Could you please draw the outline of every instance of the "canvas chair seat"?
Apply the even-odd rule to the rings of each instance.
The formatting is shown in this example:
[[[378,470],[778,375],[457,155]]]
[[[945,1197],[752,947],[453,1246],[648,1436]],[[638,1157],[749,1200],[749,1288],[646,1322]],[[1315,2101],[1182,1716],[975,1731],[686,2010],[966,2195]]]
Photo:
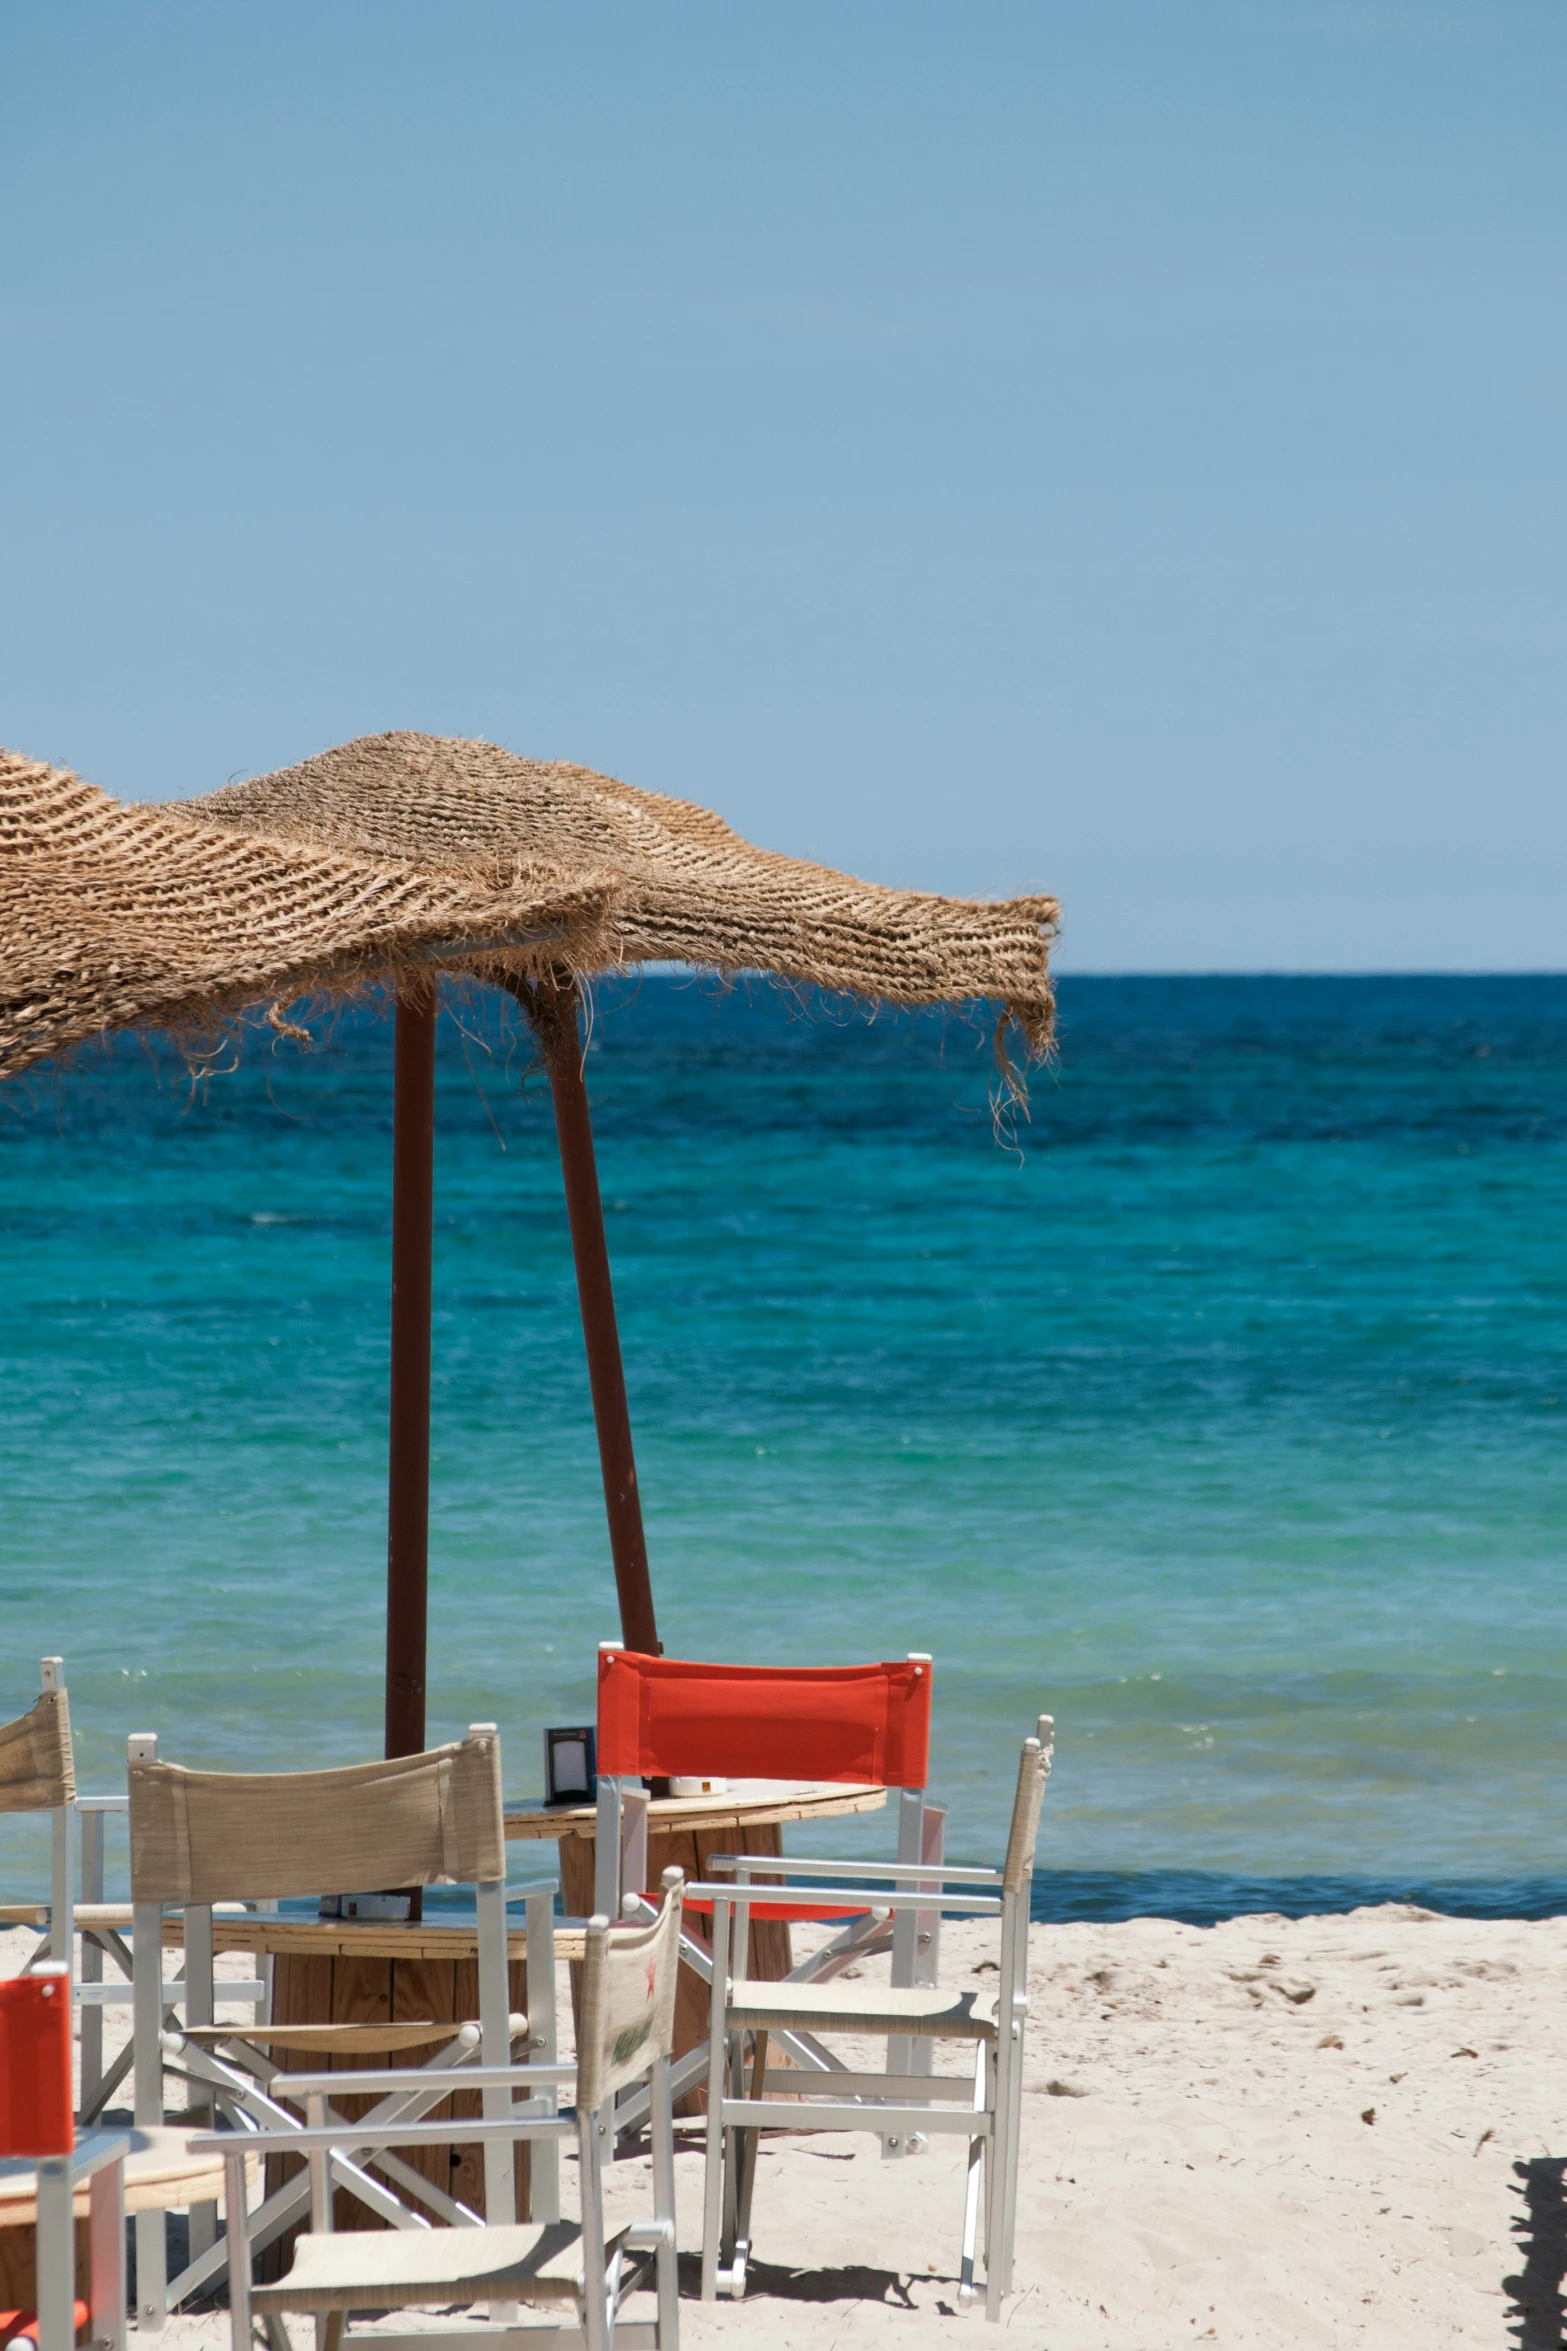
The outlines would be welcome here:
[[[997,1999],[993,1993],[955,1992],[951,1988],[850,1984],[835,1980],[822,1984],[739,1979],[732,1982],[727,2014],[731,2030],[835,2030],[867,2034],[978,2041],[996,2038]]]
[[[461,2023],[412,2020],[403,2023],[250,2025],[184,2026],[181,2038],[204,2048],[219,2049],[243,2043],[277,2052],[315,2055],[397,2053],[449,2043],[464,2029]],[[519,2039],[527,2028],[527,2018],[513,2011],[510,2020],[512,2039]]]
[[[540,2225],[512,2224],[392,2232],[304,2233],[297,2239],[289,2276],[281,2283],[252,2288],[252,2308],[258,2313],[328,2312],[493,2301],[518,2301],[526,2304],[575,2303],[584,2289],[582,2233],[577,2221],[562,2220]],[[624,2233],[606,2245],[606,2266],[622,2242]]]

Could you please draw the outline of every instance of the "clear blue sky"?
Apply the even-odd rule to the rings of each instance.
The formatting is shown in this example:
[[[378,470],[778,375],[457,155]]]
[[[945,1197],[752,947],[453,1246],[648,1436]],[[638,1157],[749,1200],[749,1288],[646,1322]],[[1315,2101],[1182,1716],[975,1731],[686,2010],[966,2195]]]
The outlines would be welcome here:
[[[1567,6],[956,0],[660,0],[221,5],[0,0],[0,737],[131,796],[179,796],[389,725],[478,734],[710,802],[755,839],[894,881],[963,892],[1051,886],[1066,900],[1068,969],[1557,967],[1566,965]]]

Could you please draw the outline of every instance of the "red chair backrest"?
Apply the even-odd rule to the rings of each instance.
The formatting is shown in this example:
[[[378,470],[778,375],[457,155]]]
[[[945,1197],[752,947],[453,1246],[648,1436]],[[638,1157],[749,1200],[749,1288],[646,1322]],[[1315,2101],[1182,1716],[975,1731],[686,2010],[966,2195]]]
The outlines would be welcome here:
[[[611,1776],[705,1776],[866,1783],[912,1788],[926,1786],[932,1675],[929,1660],[907,1660],[840,1668],[765,1668],[691,1662],[609,1648],[599,1652],[597,1767]]]
[[[0,1980],[0,2156],[40,2157],[70,2154],[74,2147],[72,2084],[72,2025],[69,1977],[62,1971]]]

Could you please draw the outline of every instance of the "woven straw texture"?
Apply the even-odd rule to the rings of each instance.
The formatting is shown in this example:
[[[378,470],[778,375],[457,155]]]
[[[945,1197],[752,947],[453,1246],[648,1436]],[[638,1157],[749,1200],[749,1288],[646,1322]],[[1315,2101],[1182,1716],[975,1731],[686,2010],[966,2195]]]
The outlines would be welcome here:
[[[356,857],[302,841],[236,837],[178,808],[125,805],[63,771],[0,750],[0,1078],[113,1027],[158,1026],[196,1034],[255,1003],[364,984],[424,961],[451,941],[505,940],[495,965],[522,973],[555,964],[586,968],[604,957],[609,881],[579,856],[569,877],[518,851],[476,856],[465,867],[418,870],[394,856]]]
[[[657,2057],[671,2054],[684,1886],[668,1882],[657,1921],[644,1928],[609,1927],[605,1921],[590,1921],[586,1934],[581,2021],[578,2032],[578,2110],[590,2113],[627,2083],[644,2075]]]
[[[1003,1882],[1007,1892],[1019,1892],[1034,1866],[1040,1814],[1051,1767],[1053,1748],[1053,1717],[1041,1716],[1038,1721],[1036,1738],[1025,1741],[1021,1754],[1015,1800],[1003,1870]]]
[[[67,1694],[64,1690],[45,1691],[27,1713],[0,1727],[0,1814],[56,1809],[75,1800],[76,1788]]]
[[[482,1736],[413,1756],[320,1772],[272,1775],[199,1773],[159,1761],[130,1763],[129,1771],[132,1896],[135,1901],[174,1904],[272,1898],[503,1878],[505,1859],[498,1737]]]
[[[313,843],[372,860],[403,860],[427,875],[466,873],[499,858],[540,859],[571,873],[613,876],[615,895],[603,957],[577,970],[667,958],[728,973],[756,970],[870,1000],[913,1006],[999,998],[1036,1052],[1049,1045],[1053,1004],[1047,957],[1058,919],[1058,901],[1045,895],[988,903],[891,890],[753,846],[700,806],[652,794],[575,765],[530,760],[484,742],[393,732],[355,740],[301,764],[182,804],[200,818],[279,839]]]

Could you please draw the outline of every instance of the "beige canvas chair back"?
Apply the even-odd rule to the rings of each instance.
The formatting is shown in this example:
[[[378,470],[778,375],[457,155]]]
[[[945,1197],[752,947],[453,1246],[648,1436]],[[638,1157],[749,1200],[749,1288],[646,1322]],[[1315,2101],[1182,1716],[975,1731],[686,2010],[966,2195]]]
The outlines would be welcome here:
[[[76,1787],[67,1693],[63,1690],[45,1690],[29,1712],[0,1727],[0,1814],[52,1810],[75,1802]]]
[[[644,1928],[609,1927],[606,1921],[591,1920],[587,1929],[578,2058],[577,2102],[580,2113],[592,2112],[624,2085],[645,2073],[654,2059],[672,2052],[684,1881],[682,1872],[672,1869],[663,1874],[664,1899],[656,1922]]]
[[[1038,1719],[1037,1736],[1026,1740],[1022,1749],[1011,1824],[1003,1871],[1004,1888],[1009,1893],[1018,1893],[1033,1866],[1042,1803],[1051,1768],[1053,1732],[1053,1717],[1043,1716]]]
[[[506,1874],[498,1737],[482,1735],[417,1755],[326,1771],[267,1775],[196,1772],[160,1761],[133,1761],[129,1768],[132,1893],[135,1901],[183,1905],[500,1879]]]

